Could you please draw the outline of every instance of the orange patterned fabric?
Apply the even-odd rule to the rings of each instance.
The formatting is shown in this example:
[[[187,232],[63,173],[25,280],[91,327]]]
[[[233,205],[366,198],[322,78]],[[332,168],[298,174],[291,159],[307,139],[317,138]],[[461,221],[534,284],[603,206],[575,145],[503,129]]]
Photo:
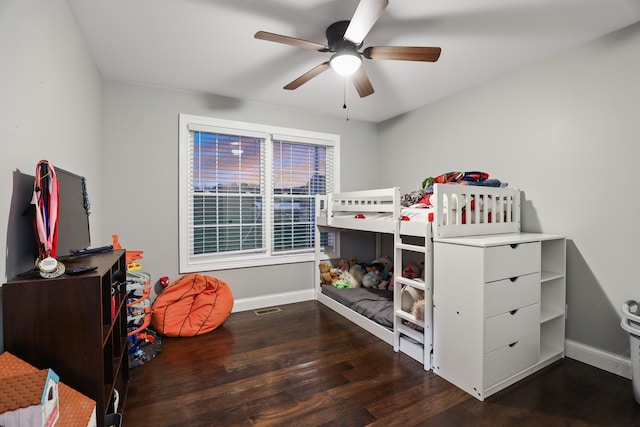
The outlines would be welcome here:
[[[201,335],[212,331],[222,324],[230,314],[234,301],[233,296],[227,284],[215,278],[194,273],[186,275],[172,283],[157,297],[153,304],[151,322],[154,329],[161,335],[172,337],[181,337]]]

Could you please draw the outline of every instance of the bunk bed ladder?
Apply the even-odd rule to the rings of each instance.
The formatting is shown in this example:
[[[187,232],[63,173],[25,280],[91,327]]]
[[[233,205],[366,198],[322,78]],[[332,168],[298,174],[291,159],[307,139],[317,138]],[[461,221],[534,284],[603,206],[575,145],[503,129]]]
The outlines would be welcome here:
[[[432,266],[433,262],[432,251],[433,245],[432,240],[431,223],[425,224],[424,241],[422,245],[404,242],[410,237],[400,233],[401,222],[398,220],[394,236],[394,264],[396,265],[394,282],[394,352],[402,351],[423,364],[425,370],[431,370],[431,360],[433,344],[432,314],[433,310],[432,290],[433,286]],[[424,320],[417,319],[414,315],[402,309],[402,297],[403,289],[408,286],[423,292],[425,299]],[[424,282],[402,277],[402,270],[404,265],[403,256],[403,251],[422,253],[424,261]]]

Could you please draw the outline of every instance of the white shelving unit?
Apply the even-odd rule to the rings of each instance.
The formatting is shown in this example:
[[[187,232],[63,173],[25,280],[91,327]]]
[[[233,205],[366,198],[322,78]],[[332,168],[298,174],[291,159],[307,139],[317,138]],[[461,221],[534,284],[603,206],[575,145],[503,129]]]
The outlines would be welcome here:
[[[566,244],[563,236],[531,233],[510,233],[500,235],[439,239],[434,242],[434,340],[433,369],[435,373],[481,400],[563,357],[564,353],[566,301]]]
[[[540,361],[555,360],[559,354],[564,355],[566,309],[566,238],[549,238],[541,241],[541,338]]]

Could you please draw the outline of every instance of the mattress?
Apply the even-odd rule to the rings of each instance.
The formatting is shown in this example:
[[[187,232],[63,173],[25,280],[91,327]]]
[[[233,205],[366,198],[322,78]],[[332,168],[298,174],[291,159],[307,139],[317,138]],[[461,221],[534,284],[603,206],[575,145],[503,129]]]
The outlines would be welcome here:
[[[322,293],[369,319],[389,329],[393,329],[393,316],[394,312],[393,295],[393,291],[377,290],[362,287],[356,288],[349,288],[339,289],[331,285],[322,285]]]

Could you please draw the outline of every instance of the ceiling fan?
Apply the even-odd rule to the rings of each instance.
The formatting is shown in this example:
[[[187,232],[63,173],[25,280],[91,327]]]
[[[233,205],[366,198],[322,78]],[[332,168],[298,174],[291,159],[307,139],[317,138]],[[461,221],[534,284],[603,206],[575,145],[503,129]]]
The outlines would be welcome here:
[[[292,37],[261,31],[259,31],[253,36],[258,39],[287,44],[321,52],[329,52],[333,53],[330,59],[313,68],[283,87],[288,90],[294,90],[331,67],[339,74],[346,76],[350,76],[360,96],[365,97],[374,93],[373,87],[362,65],[362,57],[374,60],[396,60],[434,62],[438,60],[442,49],[438,47],[393,46],[372,46],[359,51],[366,36],[385,10],[388,4],[388,0],[360,0],[351,21],[339,21],[332,24],[326,29],[327,45]]]

